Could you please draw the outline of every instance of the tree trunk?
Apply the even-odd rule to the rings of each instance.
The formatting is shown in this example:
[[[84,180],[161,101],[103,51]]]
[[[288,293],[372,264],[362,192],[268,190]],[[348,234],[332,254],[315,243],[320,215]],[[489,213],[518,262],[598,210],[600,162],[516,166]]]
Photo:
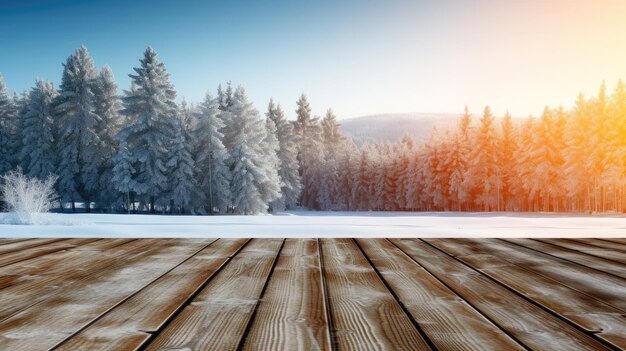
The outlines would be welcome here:
[[[136,193],[132,192],[130,194],[130,199],[132,206],[132,212],[136,214],[137,212],[135,201],[135,194]]]
[[[149,210],[151,214],[155,214],[155,208],[154,204],[155,202],[155,198],[154,196],[150,196],[150,206]]]

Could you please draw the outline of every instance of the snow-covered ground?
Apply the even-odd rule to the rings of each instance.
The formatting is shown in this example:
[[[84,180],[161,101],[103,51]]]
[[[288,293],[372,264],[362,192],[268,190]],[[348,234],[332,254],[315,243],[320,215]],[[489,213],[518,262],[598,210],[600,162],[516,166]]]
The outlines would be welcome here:
[[[38,221],[43,225],[22,225],[0,224],[0,237],[210,237],[421,237],[626,237],[626,215],[597,215],[593,216],[513,213],[459,213],[353,212],[311,212],[299,211],[261,216],[178,216],[156,215],[92,214],[44,214]],[[10,223],[10,215],[0,213],[0,223]]]

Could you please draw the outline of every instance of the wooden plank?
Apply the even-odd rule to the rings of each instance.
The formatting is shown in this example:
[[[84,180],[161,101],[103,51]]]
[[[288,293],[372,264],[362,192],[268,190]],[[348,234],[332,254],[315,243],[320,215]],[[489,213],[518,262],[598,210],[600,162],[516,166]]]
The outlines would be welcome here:
[[[108,238],[106,239],[102,239],[95,242],[73,248],[71,251],[98,251],[102,252],[125,244],[131,242],[138,240],[142,240],[143,239],[127,238]]]
[[[436,347],[442,350],[524,350],[521,346],[442,283],[386,239],[356,239],[359,245],[382,276]]]
[[[34,240],[30,238],[4,238],[0,239],[0,245],[3,245],[16,243],[21,241],[32,240]]]
[[[504,287],[483,274],[471,268],[441,251],[422,241],[413,239],[393,239],[392,241],[422,266],[444,283],[475,308],[514,338],[531,349],[544,350],[608,350],[608,348],[593,338]]]
[[[622,248],[623,250],[625,245],[626,247],[626,238],[603,238],[598,240],[601,240],[618,244],[618,245],[622,245]]]
[[[14,241],[6,243],[0,246],[0,257],[6,254],[14,252],[23,251],[32,248],[49,244],[55,242],[59,242],[66,239],[56,238],[47,238],[43,239],[34,239],[19,241]]]
[[[146,350],[234,350],[239,345],[260,298],[264,287],[283,243],[283,239],[255,239],[233,258],[185,308],[147,345]]]
[[[108,251],[95,254],[89,251],[66,250],[12,265],[0,268],[0,273],[4,280],[5,287],[0,291],[0,298],[3,302],[0,306],[0,321],[8,318],[16,313],[42,301],[54,294],[64,291],[69,286],[92,278],[94,274],[102,273],[136,259],[152,254],[152,248],[160,241],[156,239],[142,239],[124,246],[113,247]],[[88,247],[94,245],[101,248],[102,242],[98,241],[84,245]],[[109,242],[113,243],[113,238]]]
[[[544,239],[539,241],[564,248],[577,251],[589,255],[622,264],[615,266],[621,267],[621,271],[625,270],[626,266],[626,252],[618,250],[599,247],[584,241],[569,239]],[[595,240],[590,242],[595,242]]]
[[[59,240],[40,245],[18,250],[3,254],[0,257],[0,267],[6,266],[52,253],[73,248],[77,246],[100,240],[95,238],[90,239],[71,239]]]
[[[545,254],[545,257],[554,257],[569,261],[569,265],[582,265],[600,271],[615,275],[619,277],[626,278],[626,266],[616,262],[608,260],[571,249],[563,247],[550,243],[533,239],[523,239],[524,247],[528,247]],[[465,249],[470,251],[463,253],[466,255],[471,254],[475,254],[471,245],[461,245],[457,250]],[[484,241],[485,245],[488,242],[496,246],[497,241],[492,240],[490,241]],[[510,248],[500,247],[505,251],[511,250]],[[467,243],[474,243],[468,239]],[[492,254],[496,254],[494,251]]]
[[[313,239],[287,239],[271,276],[266,290],[253,320],[243,348],[245,350],[331,350],[331,345],[323,290],[317,241]]]
[[[102,251],[134,240],[136,239],[108,239],[91,242],[65,250],[57,251],[44,256],[41,256],[19,262],[6,266],[0,268],[0,289],[25,281],[30,281],[37,275],[51,272],[56,264],[63,263],[77,258],[75,251]],[[90,260],[95,259],[91,255]]]
[[[105,243],[112,243],[113,241],[124,240],[124,243],[135,239],[109,239],[91,242],[65,250],[56,251],[47,255],[37,257],[8,265],[9,266],[0,267],[0,290],[27,280],[32,280],[33,276],[46,270],[54,264],[59,262],[59,257],[66,257],[69,252],[79,250],[90,250],[91,246],[103,247]]]
[[[599,238],[590,239],[586,238],[577,238],[572,240],[578,242],[584,243],[588,245],[594,246],[598,248],[605,249],[613,250],[622,252],[626,252],[626,243],[622,244]]]
[[[34,306],[18,313],[0,323],[0,345],[12,351],[42,349],[48,349],[75,332],[85,327],[88,323],[117,305],[209,244],[213,240],[163,239],[154,246],[152,255],[121,265],[117,265],[93,274],[87,279],[80,280],[64,289],[62,293],[57,293]]]
[[[150,338],[151,334],[161,329],[167,320],[187,303],[192,297],[234,254],[246,244],[247,239],[220,239],[169,272],[78,333],[67,338],[56,350],[134,350],[140,347]]]
[[[411,320],[381,280],[352,239],[322,239],[322,251],[330,311],[333,321],[335,340],[340,350],[430,350],[429,346]]]
[[[487,241],[483,239],[470,240],[466,239],[424,239],[430,244],[451,255],[455,256],[461,261],[524,296],[566,319],[616,347],[626,349],[626,322],[621,311],[576,290],[570,288],[552,279],[537,274],[509,262],[502,258],[490,255],[488,250],[482,250],[481,242]],[[468,245],[475,254],[465,255]]]
[[[485,246],[493,250],[494,254],[501,257],[506,256],[506,260],[525,267],[530,270],[558,281],[563,284],[592,296],[623,311],[626,311],[626,279],[613,275],[557,257],[540,252],[530,248],[544,248],[545,244],[527,239],[507,239],[507,241],[500,240],[496,241],[484,241]]]

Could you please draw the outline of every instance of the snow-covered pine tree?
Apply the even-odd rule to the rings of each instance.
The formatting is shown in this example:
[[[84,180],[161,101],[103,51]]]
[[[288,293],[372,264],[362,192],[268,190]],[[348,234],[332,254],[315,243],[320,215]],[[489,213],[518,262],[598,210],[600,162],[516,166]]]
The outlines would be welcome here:
[[[24,123],[25,117],[28,111],[30,102],[30,90],[25,90],[19,95],[15,92],[13,98],[16,109],[14,119],[15,117],[15,133],[13,141],[13,151],[15,158],[15,167],[21,166],[23,170],[27,169],[28,165],[22,163],[21,151],[23,147],[23,141],[22,139],[23,135]]]
[[[9,120],[8,124],[10,129],[10,143],[9,148],[12,156],[10,158],[12,164],[12,168],[15,168],[20,165],[20,159],[19,154],[21,147],[21,134],[20,136],[22,111],[25,110],[23,107],[24,102],[16,92],[14,92],[10,102],[10,107]]]
[[[184,97],[180,104],[179,109],[179,117],[182,123],[183,127],[188,133],[191,137],[192,132],[197,129],[197,120],[194,112],[196,108],[193,104],[188,104]]]
[[[449,181],[448,186],[450,197],[451,209],[458,211],[462,209],[461,204],[462,206],[461,196],[463,179],[464,159],[462,152],[461,138],[458,133],[454,133],[450,142],[450,146],[448,150],[447,161],[449,168]]]
[[[295,207],[299,198],[302,187],[299,171],[297,143],[297,140],[293,130],[293,126],[285,117],[280,105],[275,105],[272,99],[270,100],[266,117],[273,122],[276,128],[276,135],[279,144],[279,148],[277,154],[280,166],[278,172],[281,182],[281,197],[271,203],[272,209],[278,211]]]
[[[340,126],[332,109],[328,109],[326,114],[322,120],[321,123],[323,150],[323,160],[318,166],[322,168],[320,172],[321,177],[319,187],[318,196],[317,200],[321,209],[332,210],[337,209],[338,205],[337,195],[339,183],[338,166],[338,155],[345,139],[339,129]]]
[[[604,173],[602,176],[602,183],[610,189],[613,193],[614,209],[620,212],[626,212],[626,205],[624,198],[626,187],[626,153],[626,118],[623,117],[626,115],[626,85],[620,80],[617,84],[610,98],[607,121],[605,142],[607,149],[602,161],[604,168]]]
[[[323,151],[321,145],[321,128],[319,122],[319,117],[312,117],[309,103],[306,96],[303,93],[297,102],[298,109],[296,110],[297,118],[294,124],[294,132],[298,139],[298,157],[300,164],[300,174],[302,179],[303,189],[301,196],[301,202],[304,206],[317,209],[319,205],[317,200],[318,196],[319,180],[319,168],[318,166],[323,158]]]
[[[224,122],[224,127],[222,130],[223,137],[222,141],[228,152],[230,153],[234,147],[234,139],[237,132],[233,118],[234,118],[232,110],[234,102],[233,89],[229,80],[226,90],[222,90],[221,84],[218,88],[218,94],[217,98],[218,102],[218,106],[220,113],[220,119]]]
[[[463,180],[466,174],[470,163],[471,151],[473,148],[473,137],[472,118],[467,105],[464,108],[464,113],[459,122],[457,133],[459,137],[459,148],[460,158],[459,160],[461,183],[457,185],[456,191],[458,196],[459,206],[460,210],[468,210],[473,206],[472,201],[471,184]]]
[[[443,180],[440,175],[441,149],[443,144],[441,141],[437,131],[433,128],[429,141],[426,145],[424,150],[426,155],[425,162],[423,166],[423,174],[425,186],[423,195],[428,196],[426,202],[433,207],[428,210],[438,210],[443,209],[446,194],[444,192],[441,185]]]
[[[352,139],[348,139],[344,145],[339,157],[339,163],[341,166],[338,171],[339,177],[339,182],[338,201],[340,205],[339,209],[351,211],[356,210],[355,193],[356,182],[358,178],[359,162],[359,151]]]
[[[333,111],[329,108],[321,122],[322,132],[322,138],[324,147],[327,151],[327,155],[335,156],[333,154],[338,152],[341,144],[345,139],[340,130],[340,125],[337,121],[336,116]]]
[[[410,210],[422,210],[427,209],[426,200],[429,196],[424,190],[426,187],[424,174],[425,170],[424,170],[426,162],[427,154],[423,148],[417,148],[410,158],[408,173],[408,178],[411,180],[407,188],[407,196],[406,203]]]
[[[591,186],[588,180],[592,178],[592,171],[589,167],[589,154],[588,150],[592,147],[589,132],[592,128],[592,120],[588,106],[587,100],[581,92],[578,96],[573,109],[571,113],[566,131],[566,142],[568,151],[564,161],[564,175],[566,179],[566,188],[570,197],[579,199],[578,204],[578,210],[592,211],[592,203],[590,195],[592,192]]]
[[[399,210],[405,210],[409,207],[406,201],[406,196],[408,189],[409,182],[412,181],[408,176],[410,158],[413,152],[415,143],[412,137],[408,134],[404,134],[401,139],[397,148],[395,156],[396,165],[393,170],[396,183],[395,202],[397,205]]]
[[[501,123],[501,133],[498,142],[498,162],[500,170],[500,176],[501,186],[500,195],[502,203],[499,210],[514,211],[519,206],[514,202],[515,198],[516,188],[519,184],[519,180],[514,172],[515,166],[514,153],[518,146],[517,133],[515,126],[512,121],[511,115],[507,111]]]
[[[525,211],[533,211],[538,210],[533,206],[538,202],[534,199],[537,197],[532,188],[533,175],[536,165],[536,161],[532,156],[533,142],[536,122],[534,117],[530,116],[521,124],[519,139],[520,141],[518,147],[514,153],[515,165],[515,173],[520,180],[520,183],[518,187],[519,191],[517,195]]]
[[[95,130],[101,143],[100,147],[98,172],[99,176],[98,190],[99,190],[98,198],[101,206],[111,206],[119,197],[114,190],[111,180],[113,176],[113,156],[117,153],[118,147],[118,142],[116,136],[121,127],[121,119],[119,114],[120,106],[120,100],[117,94],[117,86],[112,71],[108,65],[105,65],[97,76],[93,83],[94,101],[94,112],[99,118],[95,126]]]
[[[156,51],[149,47],[140,61],[140,67],[133,68],[137,74],[131,74],[132,87],[130,91],[126,91],[123,100],[123,108],[122,112],[127,118],[127,126],[118,133],[118,138],[127,144],[133,165],[134,173],[132,177],[134,181],[132,191],[148,204],[151,212],[155,213],[155,201],[168,190],[168,176],[171,172],[167,164],[168,159],[167,148],[173,139],[173,133],[177,119],[177,107],[175,101],[176,94],[164,64],[157,59]]]
[[[163,200],[169,200],[170,211],[173,212],[183,213],[191,207],[194,197],[200,194],[196,183],[195,164],[192,153],[190,136],[184,125],[183,115],[180,115],[174,125],[174,137],[168,148],[168,159],[166,165],[170,172],[168,175],[169,184],[167,194],[163,196]],[[202,198],[198,199],[194,199],[202,202]]]
[[[129,213],[131,209],[136,210],[134,205],[135,201],[134,192],[137,187],[132,175],[136,173],[132,163],[136,163],[131,154],[125,141],[122,140],[118,148],[117,152],[113,157],[113,166],[111,182],[114,189],[122,194],[123,202]]]
[[[385,144],[375,144],[370,155],[373,159],[373,163],[370,167],[371,181],[369,210],[381,211],[384,207],[384,198],[385,178],[387,158],[382,156],[385,154]]]
[[[360,151],[360,155],[358,172],[358,176],[355,182],[355,186],[353,189],[353,195],[356,205],[359,210],[365,211],[373,209],[373,194],[374,184],[375,154],[374,146],[369,144],[362,147]]]
[[[196,114],[197,126],[194,139],[196,141],[195,152],[195,156],[199,186],[205,196],[205,203],[202,207],[207,207],[209,213],[213,214],[216,208],[221,213],[225,213],[231,202],[230,184],[231,176],[230,171],[227,164],[228,160],[228,153],[222,142],[223,138],[222,130],[224,127],[219,108],[218,101],[214,99],[207,93]]]
[[[281,197],[281,189],[283,185],[280,177],[278,171],[280,167],[280,161],[277,154],[280,148],[277,136],[277,130],[273,120],[266,118],[265,121],[265,135],[263,139],[263,145],[264,151],[263,155],[265,159],[263,163],[266,177],[261,193],[264,199],[270,206],[270,211],[276,211],[271,206],[272,203]]]
[[[266,212],[270,203],[281,195],[277,192],[271,193],[272,188],[280,188],[274,184],[268,184],[266,159],[265,155],[264,140],[266,133],[265,126],[257,111],[248,100],[243,87],[239,86],[233,96],[233,103],[231,107],[233,130],[237,132],[233,136],[229,162],[232,173],[231,188],[233,206],[235,214],[256,214]]]
[[[28,106],[23,117],[21,135],[23,145],[20,152],[21,163],[24,167],[26,175],[44,180],[51,174],[55,173],[56,169],[55,161],[57,156],[55,149],[54,131],[56,123],[54,120],[54,101],[57,94],[51,81],[46,81],[38,79],[35,85],[30,92]]]
[[[487,211],[494,210],[497,204],[497,175],[498,171],[496,161],[496,152],[495,147],[496,140],[494,124],[494,118],[489,107],[486,105],[483,115],[480,120],[480,129],[476,135],[475,146],[471,153],[470,157],[471,161],[468,167],[465,180],[468,184],[468,187],[474,190],[470,193],[476,196],[474,200],[476,205],[480,206],[482,210]]]
[[[11,100],[9,97],[4,81],[3,77],[0,73],[0,175],[4,174],[13,168],[12,145],[13,136],[12,135],[13,124],[12,116],[14,108]]]
[[[552,110],[546,107],[539,120],[533,135],[533,141],[529,156],[534,160],[532,179],[532,192],[538,194],[542,202],[539,206],[544,211],[550,211],[552,207],[551,203],[561,195],[561,187],[560,179],[563,160],[561,155],[562,149],[562,139],[558,121],[555,117],[556,113]]]
[[[434,183],[436,186],[436,190],[435,205],[439,210],[448,211],[450,210],[450,190],[449,186],[450,182],[451,166],[451,159],[449,158],[451,145],[451,140],[450,133],[447,129],[439,138],[436,155],[436,165]]]
[[[55,103],[55,110],[60,128],[57,143],[59,161],[57,170],[59,194],[63,202],[71,202],[73,207],[75,201],[85,201],[85,208],[89,211],[91,201],[96,200],[99,182],[99,168],[101,161],[100,149],[102,144],[96,131],[96,127],[101,118],[95,113],[95,99],[93,91],[94,81],[97,73],[91,56],[85,47],[82,46],[69,56],[65,64],[58,96]]]
[[[384,200],[384,209],[387,211],[395,211],[399,208],[396,195],[398,188],[398,174],[397,170],[399,167],[399,145],[388,145],[388,159],[386,165],[385,175]]]

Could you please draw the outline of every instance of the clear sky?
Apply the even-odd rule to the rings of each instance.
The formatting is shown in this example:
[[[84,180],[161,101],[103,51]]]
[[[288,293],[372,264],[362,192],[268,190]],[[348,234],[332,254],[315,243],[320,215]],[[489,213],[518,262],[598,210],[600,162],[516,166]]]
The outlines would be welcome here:
[[[230,80],[235,84],[243,84],[259,110],[264,111],[270,97],[281,103],[291,119],[294,115],[295,101],[302,92],[308,94],[315,114],[321,114],[331,106],[340,118],[379,113],[408,112],[461,112],[465,103],[477,114],[488,103],[497,115],[509,110],[515,117],[539,114],[545,105],[570,107],[579,91],[594,95],[603,79],[611,90],[619,78],[626,79],[626,1],[616,0],[511,0],[405,1],[401,0],[233,1],[216,2],[187,0],[169,1],[24,0],[12,2],[0,0],[0,70],[10,91],[28,89],[37,77],[50,79],[59,84],[64,59],[79,45],[86,44],[99,67],[106,63],[112,67],[121,88],[129,88],[128,76],[147,46],[152,46],[166,65],[180,97],[199,102],[207,89],[214,91],[218,83]]]

